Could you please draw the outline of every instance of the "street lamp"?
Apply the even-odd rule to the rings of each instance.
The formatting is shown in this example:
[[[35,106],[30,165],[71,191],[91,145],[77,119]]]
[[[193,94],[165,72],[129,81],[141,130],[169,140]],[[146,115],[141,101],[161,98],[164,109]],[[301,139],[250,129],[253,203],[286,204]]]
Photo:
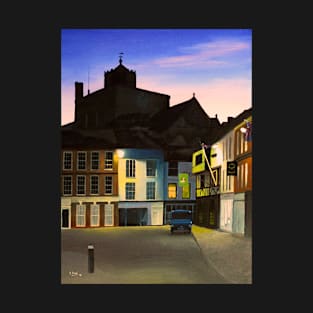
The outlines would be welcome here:
[[[118,149],[116,152],[118,157],[121,158],[123,158],[125,154],[124,150]]]

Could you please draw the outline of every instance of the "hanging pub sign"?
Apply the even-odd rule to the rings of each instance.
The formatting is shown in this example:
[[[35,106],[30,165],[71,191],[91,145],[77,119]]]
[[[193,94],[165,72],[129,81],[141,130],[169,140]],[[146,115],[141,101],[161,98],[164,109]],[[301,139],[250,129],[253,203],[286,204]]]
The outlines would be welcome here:
[[[182,187],[188,186],[189,183],[188,178],[188,173],[179,173],[179,177],[178,178],[179,182],[179,186]]]
[[[235,161],[228,161],[227,164],[227,176],[237,176],[237,162]]]

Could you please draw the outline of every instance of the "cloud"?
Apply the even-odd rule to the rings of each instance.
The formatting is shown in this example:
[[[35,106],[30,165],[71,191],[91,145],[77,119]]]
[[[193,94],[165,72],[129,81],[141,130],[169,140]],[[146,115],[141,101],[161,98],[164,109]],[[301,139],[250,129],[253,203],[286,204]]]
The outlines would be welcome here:
[[[161,67],[171,68],[184,67],[207,67],[220,66],[230,64],[232,64],[232,54],[239,51],[247,50],[250,46],[247,42],[239,41],[233,41],[222,40],[218,41],[198,44],[188,47],[183,47],[180,49],[184,54],[176,56],[166,57],[155,59],[153,63]]]

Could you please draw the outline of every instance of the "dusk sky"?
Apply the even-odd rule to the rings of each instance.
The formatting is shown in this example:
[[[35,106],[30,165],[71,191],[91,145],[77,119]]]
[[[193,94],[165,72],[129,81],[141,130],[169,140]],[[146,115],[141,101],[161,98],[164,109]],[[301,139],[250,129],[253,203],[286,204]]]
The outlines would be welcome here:
[[[104,87],[104,72],[119,66],[119,55],[123,51],[123,65],[129,69],[136,71],[137,88],[170,95],[170,106],[189,100],[194,95],[210,118],[217,115],[220,122],[226,121],[228,116],[235,117],[244,110],[252,107],[252,29],[63,29],[61,35],[61,125],[74,121],[75,81],[84,83],[84,96],[89,89],[91,93]]]

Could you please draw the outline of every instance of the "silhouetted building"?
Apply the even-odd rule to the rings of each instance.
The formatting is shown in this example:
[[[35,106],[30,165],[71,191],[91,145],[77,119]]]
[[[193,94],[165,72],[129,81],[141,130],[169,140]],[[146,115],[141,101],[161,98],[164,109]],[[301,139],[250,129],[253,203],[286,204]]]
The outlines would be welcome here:
[[[86,173],[82,174],[75,165],[70,174],[68,170],[62,168],[62,203],[63,209],[71,209],[72,215],[77,211],[70,202],[72,198],[76,206],[79,205],[80,213],[93,211],[101,220],[105,209],[114,216],[112,225],[118,225],[120,217],[124,219],[128,216],[126,212],[116,212],[119,208],[123,209],[127,208],[134,210],[134,205],[124,195],[119,195],[117,190],[126,190],[119,187],[117,183],[120,179],[117,164],[113,173],[113,178],[105,178],[111,174],[106,169],[99,167],[99,178],[90,177],[95,176],[90,167],[90,163],[97,152],[104,157],[100,162],[106,162],[106,155],[115,157],[117,149],[135,149],[136,160],[132,163],[148,162],[141,157],[140,149],[150,151],[155,150],[162,151],[162,158],[157,158],[160,168],[164,168],[163,184],[162,199],[158,198],[158,209],[162,202],[164,215],[156,218],[148,217],[145,221],[161,220],[166,222],[165,211],[175,207],[193,209],[195,204],[195,178],[191,172],[191,165],[192,153],[199,148],[202,140],[213,142],[218,135],[222,127],[216,116],[212,119],[207,115],[195,97],[174,106],[169,105],[169,95],[141,89],[136,87],[136,72],[126,68],[120,59],[119,65],[114,69],[104,72],[104,88],[91,93],[84,94],[84,87],[82,82],[75,82],[75,118],[73,122],[61,127],[62,137],[62,161],[63,167],[65,154],[68,158],[71,152],[73,158],[85,155],[87,159]],[[190,185],[183,189],[178,185],[179,174],[188,174]],[[111,183],[115,186],[113,194],[106,200],[106,195],[104,181]],[[97,179],[99,179],[99,194],[90,194],[91,183],[95,186]],[[86,194],[77,194],[78,178],[81,186],[85,180]],[[140,215],[151,214],[150,210],[146,210],[140,204]],[[71,194],[69,185],[69,177],[64,180],[66,175],[72,175]],[[123,199],[123,207],[118,204],[119,198]],[[96,225],[107,226],[103,220]],[[78,221],[77,216],[72,216],[72,221]],[[159,212],[155,205],[152,212]],[[153,181],[147,181],[151,189]],[[159,189],[161,184],[158,180],[157,185]],[[177,164],[173,173],[173,164]],[[86,208],[81,206],[86,202]],[[143,168],[140,173],[145,173]]]

